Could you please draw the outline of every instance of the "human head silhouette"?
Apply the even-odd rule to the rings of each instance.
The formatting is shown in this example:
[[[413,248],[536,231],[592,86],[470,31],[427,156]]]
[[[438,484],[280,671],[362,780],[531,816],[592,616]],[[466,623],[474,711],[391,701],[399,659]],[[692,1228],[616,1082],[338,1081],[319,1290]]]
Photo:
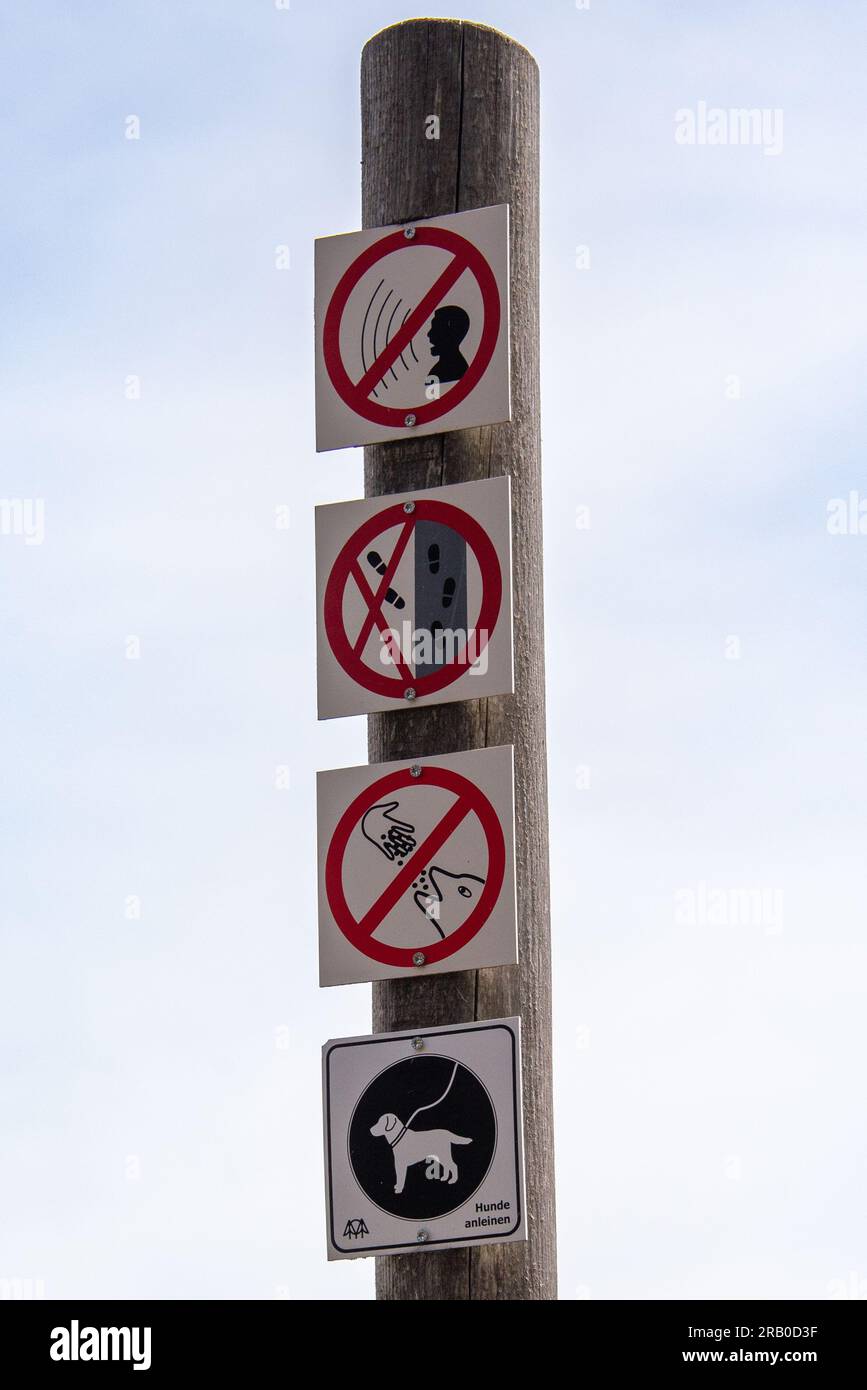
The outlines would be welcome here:
[[[428,334],[432,355],[439,360],[429,375],[443,382],[457,381],[466,372],[468,365],[460,350],[460,345],[469,330],[470,320],[465,310],[457,305],[441,306],[434,314]]]

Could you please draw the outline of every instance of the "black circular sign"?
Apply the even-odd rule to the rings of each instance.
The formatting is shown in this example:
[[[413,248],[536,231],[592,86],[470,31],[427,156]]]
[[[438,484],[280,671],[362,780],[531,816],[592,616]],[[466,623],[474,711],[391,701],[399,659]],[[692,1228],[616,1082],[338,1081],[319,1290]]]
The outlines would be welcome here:
[[[360,1187],[375,1205],[393,1215],[410,1221],[443,1217],[465,1203],[479,1187],[488,1172],[496,1146],[496,1114],[486,1087],[469,1068],[445,1056],[424,1054],[393,1063],[372,1080],[357,1103],[350,1123],[348,1141],[350,1166]]]

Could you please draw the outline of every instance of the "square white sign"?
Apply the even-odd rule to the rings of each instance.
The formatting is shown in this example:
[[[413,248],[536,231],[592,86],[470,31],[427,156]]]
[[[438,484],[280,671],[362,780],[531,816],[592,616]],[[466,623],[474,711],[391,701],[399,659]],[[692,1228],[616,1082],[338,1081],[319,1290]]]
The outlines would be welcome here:
[[[505,477],[316,507],[317,659],[318,714],[321,719],[512,693],[513,672],[510,481]]]
[[[329,986],[511,964],[518,960],[514,851],[513,748],[502,747],[319,772],[317,778],[320,986]]]
[[[328,1259],[443,1249],[526,1239],[519,1018],[508,1018],[433,1029],[332,1040],[323,1047],[323,1097]]]
[[[316,448],[320,451],[496,423],[510,419],[509,354],[509,225],[507,204],[318,239],[315,244],[315,336]]]

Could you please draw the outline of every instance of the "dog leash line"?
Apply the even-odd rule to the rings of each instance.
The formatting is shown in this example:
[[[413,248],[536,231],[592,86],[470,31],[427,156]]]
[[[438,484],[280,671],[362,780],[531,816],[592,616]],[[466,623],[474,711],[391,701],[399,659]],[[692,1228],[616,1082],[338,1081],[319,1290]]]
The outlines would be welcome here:
[[[396,1138],[391,1144],[391,1148],[394,1148],[401,1140],[418,1114],[437,1106],[445,1099],[454,1081],[458,1067],[458,1062],[455,1061],[450,1080],[441,1096],[433,1102],[417,1108],[412,1114],[409,1119],[403,1126]]]

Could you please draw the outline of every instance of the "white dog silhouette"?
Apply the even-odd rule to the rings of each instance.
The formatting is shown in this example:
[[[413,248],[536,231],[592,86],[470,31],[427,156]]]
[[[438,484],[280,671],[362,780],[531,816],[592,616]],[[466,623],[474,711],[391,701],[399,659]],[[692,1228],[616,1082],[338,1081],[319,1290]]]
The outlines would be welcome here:
[[[442,1169],[441,1180],[453,1185],[458,1180],[458,1169],[451,1150],[451,1145],[464,1145],[472,1143],[472,1139],[459,1136],[442,1129],[416,1131],[404,1125],[395,1114],[389,1112],[382,1115],[369,1131],[375,1137],[384,1137],[391,1148],[395,1167],[395,1194],[403,1192],[408,1168],[418,1163],[433,1161],[439,1164]]]

